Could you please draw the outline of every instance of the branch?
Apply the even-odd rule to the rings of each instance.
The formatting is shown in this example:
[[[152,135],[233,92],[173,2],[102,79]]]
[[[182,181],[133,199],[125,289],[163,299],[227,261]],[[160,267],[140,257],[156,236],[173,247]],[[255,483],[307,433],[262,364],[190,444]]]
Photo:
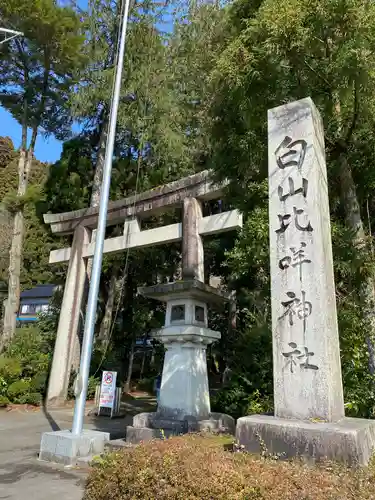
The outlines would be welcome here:
[[[24,100],[23,107],[24,107],[23,111],[22,132],[21,148],[24,150],[28,149],[27,148],[27,130],[28,110],[28,102],[27,97],[25,91]]]
[[[30,151],[34,150],[37,137],[38,130],[41,120],[41,118],[45,104],[47,91],[48,87],[48,81],[50,69],[50,58],[48,57],[48,53],[46,50],[45,55],[45,65],[44,69],[43,78],[42,93],[40,103],[35,117],[35,121],[32,132],[32,136],[29,149]]]
[[[351,140],[357,121],[359,112],[358,93],[357,84],[357,80],[355,79],[353,83],[354,83],[354,89],[353,117],[352,122],[348,130],[348,132],[345,141],[347,143]]]
[[[328,86],[328,88],[330,87],[330,83],[328,81],[324,76],[320,74],[305,60],[304,61],[305,65],[319,78]]]
[[[30,70],[28,66],[27,59],[25,55],[24,49],[20,40],[19,39],[15,39],[15,42],[21,59],[24,65],[25,74],[26,72],[28,76],[30,71]]]

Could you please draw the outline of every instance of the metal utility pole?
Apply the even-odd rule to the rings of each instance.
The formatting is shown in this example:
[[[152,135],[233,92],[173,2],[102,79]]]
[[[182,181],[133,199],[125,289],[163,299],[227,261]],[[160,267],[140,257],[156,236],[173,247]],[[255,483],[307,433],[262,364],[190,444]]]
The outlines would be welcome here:
[[[122,74],[130,0],[125,0],[122,19],[120,26],[120,40],[119,44],[114,86],[111,104],[108,134],[105,156],[105,160],[101,190],[98,225],[96,236],[94,256],[85,321],[82,351],[79,372],[76,386],[77,390],[72,430],[72,434],[78,435],[82,432],[90,366],[98,297],[103,253],[103,244],[105,236],[106,223],[113,155],[116,127],[118,108],[120,96]]]
[[[18,36],[23,36],[23,33],[18,31],[8,29],[0,27],[0,35],[3,35],[3,37],[4,38],[0,39],[0,45],[11,40],[12,39]]]

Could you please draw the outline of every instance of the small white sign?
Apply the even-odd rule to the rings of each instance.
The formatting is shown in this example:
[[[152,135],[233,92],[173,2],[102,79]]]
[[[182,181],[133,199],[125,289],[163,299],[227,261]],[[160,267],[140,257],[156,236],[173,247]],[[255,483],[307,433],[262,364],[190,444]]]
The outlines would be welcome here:
[[[113,409],[115,402],[116,388],[116,384],[117,372],[108,371],[104,371],[102,377],[100,397],[99,406],[100,407],[110,408]]]

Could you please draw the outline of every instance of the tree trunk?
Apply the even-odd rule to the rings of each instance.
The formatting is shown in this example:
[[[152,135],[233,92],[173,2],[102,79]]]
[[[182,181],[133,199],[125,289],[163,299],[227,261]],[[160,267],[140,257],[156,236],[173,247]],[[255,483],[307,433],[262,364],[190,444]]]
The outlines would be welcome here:
[[[155,348],[153,344],[150,358],[149,366],[150,368],[154,367],[155,363]]]
[[[113,270],[110,281],[103,319],[102,319],[99,332],[99,338],[103,345],[106,346],[109,344],[110,338],[110,334],[112,322],[112,318],[115,301],[117,285],[118,281],[118,269],[116,266]]]
[[[0,303],[0,332],[4,331],[3,330],[4,322],[4,314],[6,302],[6,300],[1,300]]]
[[[128,357],[128,365],[127,376],[124,388],[126,392],[130,392],[130,387],[133,370],[134,355],[135,347],[136,335],[134,327],[134,297],[135,293],[132,268],[130,264],[128,271],[125,286],[125,291],[123,299],[123,303],[124,309],[123,314],[123,325],[122,330],[125,335],[127,334],[130,338],[131,345]]]
[[[353,245],[359,249],[363,249],[366,245],[366,237],[360,212],[360,206],[358,200],[356,189],[352,174],[352,170],[347,161],[346,151],[339,156],[340,168],[340,179],[342,198],[346,214],[347,227],[353,231]],[[363,306],[363,315],[367,328],[366,340],[369,356],[369,370],[371,375],[375,375],[375,292],[373,279],[370,277],[362,282],[360,289],[360,296]]]
[[[219,368],[221,375],[221,384],[225,385],[230,375],[230,371],[231,371],[229,366],[231,357],[233,341],[236,333],[237,323],[237,310],[236,291],[232,289],[231,294],[231,299],[229,303],[228,328],[228,332],[226,341],[227,343],[225,350],[226,354],[225,357],[221,357],[219,360]]]
[[[147,339],[145,336],[143,346],[142,359],[140,371],[139,380],[142,380],[144,372],[145,367],[145,363],[147,354],[147,347],[146,345]]]
[[[22,247],[24,235],[24,209],[22,205],[15,213],[13,223],[13,229],[11,245],[9,256],[8,296],[5,306],[4,323],[3,333],[0,346],[0,351],[2,351],[7,343],[11,340],[15,332],[16,326],[16,320],[19,308],[20,284],[20,277],[22,257]],[[21,197],[25,195],[28,183],[28,178],[32,163],[33,151],[31,148],[27,151],[25,148],[21,148],[18,163],[18,173],[19,179],[17,196]]]
[[[133,370],[134,354],[135,340],[133,340],[132,343],[129,355],[128,367],[126,383],[125,384],[125,392],[130,392],[130,388],[132,375]]]
[[[108,125],[108,114],[103,110],[104,115],[99,142],[99,146],[92,188],[91,195],[90,203],[90,207],[98,207],[100,203],[101,190],[101,186],[103,175],[107,139]],[[87,272],[88,278],[90,281],[91,276],[93,260],[94,259],[90,258],[87,263]],[[91,242],[95,242],[96,230],[92,232]]]

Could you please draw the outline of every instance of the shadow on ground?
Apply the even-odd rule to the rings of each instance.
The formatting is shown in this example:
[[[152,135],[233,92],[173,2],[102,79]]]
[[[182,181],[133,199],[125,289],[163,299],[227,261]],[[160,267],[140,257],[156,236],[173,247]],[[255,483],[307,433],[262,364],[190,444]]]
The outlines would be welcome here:
[[[92,412],[88,418],[94,429],[100,431],[110,433],[110,439],[120,439],[126,437],[126,428],[128,425],[132,425],[134,415],[144,412],[155,412],[157,407],[155,398],[151,396],[144,396],[136,397],[129,395],[123,397],[121,405],[121,416],[112,418],[105,416],[97,416]]]
[[[47,409],[46,401],[45,399],[43,400],[42,409],[43,413],[47,420],[50,426],[52,431],[57,431],[61,430],[60,426],[57,423]]]
[[[13,484],[19,481],[27,475],[36,477],[41,475],[47,474],[57,480],[72,480],[72,471],[50,466],[46,466],[46,464],[38,462],[35,459],[27,463],[20,463],[16,465],[11,462],[3,463],[1,468],[10,472],[2,472],[0,475],[0,485]],[[85,484],[86,478],[84,476],[76,478],[75,485],[83,487]]]

